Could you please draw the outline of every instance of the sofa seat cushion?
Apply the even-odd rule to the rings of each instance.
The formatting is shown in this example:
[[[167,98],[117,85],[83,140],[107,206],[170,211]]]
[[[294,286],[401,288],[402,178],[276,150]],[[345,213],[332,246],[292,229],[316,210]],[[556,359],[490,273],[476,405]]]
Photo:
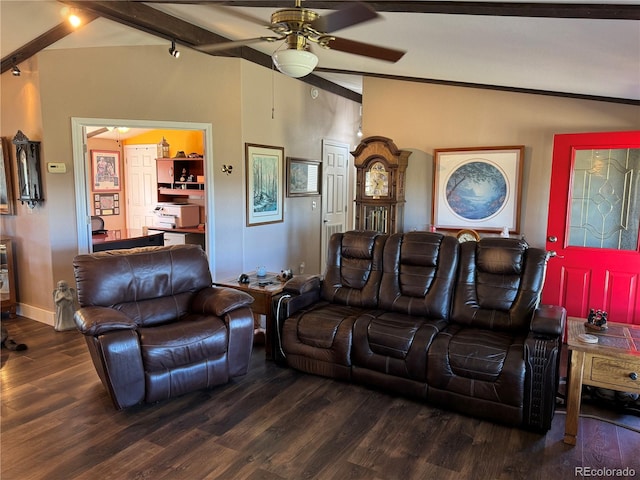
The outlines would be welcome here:
[[[524,337],[522,335],[476,328],[468,328],[457,325],[448,325],[434,340],[428,354],[428,368],[427,379],[430,386],[441,390],[448,391],[461,395],[519,407],[523,406],[523,398],[525,374],[525,364],[523,356]]]
[[[227,330],[223,321],[214,317],[201,315],[188,315],[180,321],[151,328],[139,328],[140,345],[145,371],[146,394],[145,401],[152,402],[170,398],[194,390],[210,387],[228,382],[227,353]]]
[[[343,324],[344,320],[353,316],[354,309],[343,305],[329,305],[324,308],[314,310],[306,313],[300,316],[297,323],[297,335],[300,341],[305,344],[314,347],[324,349],[330,349],[335,346],[339,348],[339,346],[345,338],[338,336],[339,327]]]
[[[302,370],[325,376],[349,376],[349,370],[351,363],[352,330],[354,319],[366,311],[360,308],[324,302],[320,302],[312,308],[300,311],[285,320],[282,330],[282,345],[289,365]],[[324,368],[330,364],[342,367],[336,370]]]
[[[422,317],[395,312],[386,312],[381,309],[363,314],[355,320],[352,357],[354,365],[391,375],[423,381],[426,381],[426,373],[427,351],[432,341],[438,332],[447,325],[443,320],[436,321],[428,320]]]
[[[193,315],[180,321],[151,328],[140,328],[139,332],[143,361],[146,371],[152,371],[170,369],[177,366],[193,364],[199,360],[226,353],[227,344],[227,331],[224,322],[217,318]]]

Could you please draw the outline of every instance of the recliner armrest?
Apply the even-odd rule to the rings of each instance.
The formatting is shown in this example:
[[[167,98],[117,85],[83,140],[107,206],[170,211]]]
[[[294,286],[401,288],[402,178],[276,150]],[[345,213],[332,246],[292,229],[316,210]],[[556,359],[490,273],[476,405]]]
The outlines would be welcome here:
[[[314,275],[303,275],[294,277],[285,283],[283,290],[285,292],[294,295],[301,295],[315,290],[319,290],[321,285],[321,276],[316,274]]]
[[[206,287],[198,292],[192,302],[191,307],[192,312],[212,314],[221,317],[227,313],[240,308],[251,305],[254,300],[252,296],[242,291],[226,287],[214,287]]]
[[[549,305],[540,305],[535,311],[530,327],[531,332],[544,335],[559,336],[563,334],[566,320],[566,310],[563,306]]]
[[[79,331],[85,335],[97,336],[112,330],[130,330],[138,328],[135,322],[122,312],[111,308],[98,306],[90,306],[81,308],[74,313],[74,321]]]

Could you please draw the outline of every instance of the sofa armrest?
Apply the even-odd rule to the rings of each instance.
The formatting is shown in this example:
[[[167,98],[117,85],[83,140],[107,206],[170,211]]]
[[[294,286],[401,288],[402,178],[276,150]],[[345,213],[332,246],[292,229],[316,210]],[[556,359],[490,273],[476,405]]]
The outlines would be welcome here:
[[[198,292],[192,302],[191,307],[192,312],[211,314],[221,317],[230,312],[239,308],[250,306],[254,300],[252,296],[246,293],[236,289],[225,287],[207,287]]]
[[[284,285],[282,294],[274,297],[274,303],[273,307],[276,312],[279,324],[285,319],[291,316],[299,310],[319,301],[321,288],[322,279],[320,275],[303,275],[292,278]]]
[[[552,336],[561,336],[564,331],[566,319],[566,310],[563,306],[549,305],[541,305],[536,310],[530,326],[531,333]]]
[[[125,314],[117,310],[111,308],[98,306],[90,306],[81,308],[75,312],[74,317],[75,324],[80,332],[85,335],[93,336],[97,336],[113,330],[132,330],[137,328],[136,323]]]
[[[320,275],[301,275],[292,278],[286,282],[283,288],[283,291],[292,295],[299,295],[314,291],[319,291],[320,289],[322,280]]]

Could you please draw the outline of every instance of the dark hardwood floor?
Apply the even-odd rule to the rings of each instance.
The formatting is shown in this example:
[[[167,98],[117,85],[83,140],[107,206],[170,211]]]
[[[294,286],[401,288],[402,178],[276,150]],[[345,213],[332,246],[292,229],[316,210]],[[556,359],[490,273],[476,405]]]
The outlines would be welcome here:
[[[635,431],[597,419],[581,418],[577,447],[563,444],[564,414],[558,413],[548,434],[541,435],[471,418],[363,387],[301,373],[265,361],[263,348],[255,348],[249,375],[213,390],[194,393],[166,402],[115,412],[93,368],[82,336],[76,332],[55,332],[53,328],[31,320],[22,318],[3,320],[16,340],[30,347],[24,352],[1,351],[1,480],[56,479],[364,479],[521,479],[581,478],[575,467],[590,468],[591,478],[612,478],[612,471],[596,469],[632,469],[640,476],[640,418],[591,408],[591,412],[631,426]]]

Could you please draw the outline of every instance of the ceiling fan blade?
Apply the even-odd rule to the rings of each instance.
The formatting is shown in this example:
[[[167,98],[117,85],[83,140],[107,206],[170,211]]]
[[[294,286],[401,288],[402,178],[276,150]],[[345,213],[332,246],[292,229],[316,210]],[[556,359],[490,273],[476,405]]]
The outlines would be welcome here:
[[[222,51],[231,49],[255,43],[264,42],[273,42],[284,39],[284,37],[277,37],[271,36],[269,37],[259,37],[248,39],[224,42],[194,46],[193,48],[206,53],[212,53],[218,51]]]
[[[105,127],[103,127],[87,133],[86,136],[87,138],[91,138],[95,136],[97,136],[101,134],[109,131],[109,129]]]
[[[341,38],[335,38],[329,42],[329,49],[365,56],[394,63],[401,59],[406,52],[399,50],[383,47]]]
[[[369,6],[361,2],[352,2],[343,4],[336,10],[326,15],[322,16],[311,22],[311,26],[317,31],[323,33],[330,33],[351,26],[374,19],[378,17],[378,13]]]

